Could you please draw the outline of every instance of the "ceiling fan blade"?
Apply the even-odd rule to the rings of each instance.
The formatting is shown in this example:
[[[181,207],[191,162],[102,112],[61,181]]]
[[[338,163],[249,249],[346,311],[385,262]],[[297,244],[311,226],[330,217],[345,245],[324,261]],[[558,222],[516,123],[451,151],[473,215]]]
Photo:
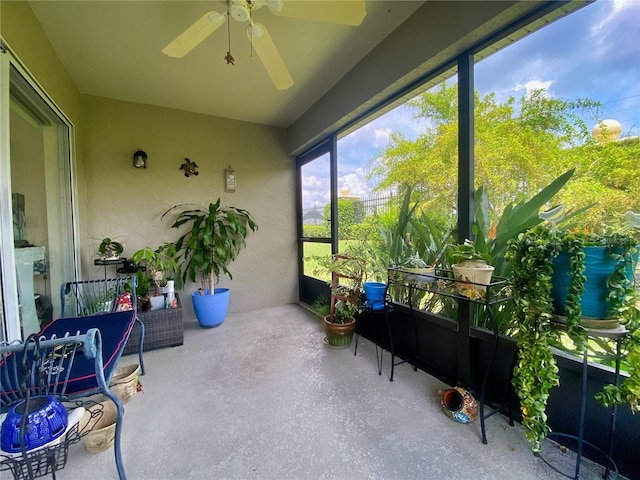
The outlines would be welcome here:
[[[276,88],[280,90],[285,90],[289,88],[293,85],[293,81],[284,62],[281,57],[264,25],[260,23],[255,23],[247,28],[247,35],[252,43],[254,48]]]
[[[224,24],[227,16],[216,11],[210,11],[205,14],[170,43],[161,52],[170,57],[181,58],[203,41],[217,29]]]
[[[366,6],[364,0],[340,1],[289,1],[277,0],[272,2],[267,0],[267,5],[272,13],[280,16],[318,21],[328,23],[356,26],[361,24],[366,15]]]

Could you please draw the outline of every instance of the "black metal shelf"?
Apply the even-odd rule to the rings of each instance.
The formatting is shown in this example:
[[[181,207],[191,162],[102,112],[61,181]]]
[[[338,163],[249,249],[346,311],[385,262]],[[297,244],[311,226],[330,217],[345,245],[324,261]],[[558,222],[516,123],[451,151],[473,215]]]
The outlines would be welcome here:
[[[415,289],[451,298],[457,301],[463,301],[476,304],[483,305],[492,323],[494,346],[491,358],[484,374],[481,388],[479,404],[479,414],[481,422],[482,443],[487,444],[485,423],[486,419],[506,408],[509,413],[509,424],[514,425],[512,413],[509,403],[498,406],[486,414],[484,410],[486,390],[497,352],[499,340],[498,326],[493,311],[494,306],[510,301],[513,297],[511,285],[509,279],[505,277],[493,276],[488,284],[477,283],[466,280],[456,279],[452,270],[435,268],[433,273],[417,273],[399,268],[388,268],[388,283],[409,288],[409,308],[413,319],[413,307],[412,294]],[[459,290],[461,285],[469,295],[461,294]]]
[[[489,284],[484,284],[463,280],[455,280],[453,270],[441,269],[435,269],[434,274],[423,274],[406,271],[401,268],[388,268],[389,282],[397,285],[404,286],[452,298],[484,305],[492,305],[512,300],[512,290],[509,278],[493,276]],[[478,287],[478,296],[468,296],[459,293],[457,287],[461,285]]]

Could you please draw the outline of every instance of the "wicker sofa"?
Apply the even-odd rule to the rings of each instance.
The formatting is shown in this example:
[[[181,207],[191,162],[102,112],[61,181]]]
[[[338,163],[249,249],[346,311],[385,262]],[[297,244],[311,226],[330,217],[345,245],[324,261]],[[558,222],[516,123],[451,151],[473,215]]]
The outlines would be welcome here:
[[[162,309],[147,311],[138,311],[138,316],[145,327],[144,350],[145,351],[161,348],[178,346],[183,344],[183,328],[182,307],[179,295],[176,292],[177,308]],[[134,328],[125,346],[123,353],[125,355],[137,352],[140,333],[139,328]]]

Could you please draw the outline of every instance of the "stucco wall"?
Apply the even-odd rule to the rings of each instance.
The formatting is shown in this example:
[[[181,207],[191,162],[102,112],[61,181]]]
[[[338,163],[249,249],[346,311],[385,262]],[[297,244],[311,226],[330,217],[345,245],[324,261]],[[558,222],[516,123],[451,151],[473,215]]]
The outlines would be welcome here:
[[[297,279],[295,231],[295,165],[285,152],[285,130],[277,128],[181,111],[90,96],[84,96],[87,209],[91,213],[87,221],[88,238],[83,240],[83,272],[92,277],[103,275],[103,269],[92,265],[100,240],[108,235],[124,244],[126,256],[145,246],[156,248],[160,243],[177,239],[177,230],[170,228],[171,221],[161,220],[162,213],[172,206],[181,203],[194,203],[206,205],[221,196],[222,204],[247,209],[257,220],[260,229],[248,238],[247,247],[230,267],[234,279],[222,278],[220,285],[231,288],[230,312],[293,302],[297,300]],[[225,193],[224,188],[224,170],[230,166],[236,171],[237,185],[235,193]],[[148,169],[137,169],[132,166],[132,154],[140,148],[148,154]],[[199,175],[187,178],[179,168],[186,157],[198,164]],[[183,292],[184,306],[192,308],[187,296],[198,287],[193,284],[186,284]]]
[[[295,165],[285,152],[285,130],[196,114],[81,95],[45,35],[27,2],[9,2],[3,0],[0,4],[0,35],[31,74],[74,125],[77,192],[82,273],[85,278],[103,275],[104,271],[92,265],[99,242],[105,236],[113,236],[125,244],[125,256],[146,245],[154,247],[176,236],[167,222],[160,222],[161,213],[174,204],[188,202],[207,203],[221,197],[223,204],[246,208],[255,216],[260,229],[248,239],[247,247],[232,266],[233,281],[223,278],[220,285],[232,288],[230,311],[237,311],[292,302],[298,300],[295,230]],[[230,165],[237,171],[237,193],[224,193],[223,172]],[[139,170],[132,168],[132,155],[139,147],[149,154],[149,169]],[[186,156],[199,165],[200,175],[186,179],[178,169]],[[188,294],[197,287],[186,284],[183,296],[187,322],[194,317]]]
[[[1,0],[0,5],[0,35],[14,54],[56,105],[73,125],[74,139],[73,137],[72,155],[77,183],[77,202],[79,219],[78,226],[80,236],[86,236],[84,220],[87,216],[86,205],[86,192],[84,188],[84,153],[82,116],[83,110],[81,96],[74,83],[46,36],[27,2]]]
[[[21,1],[17,2],[2,0],[0,4],[0,34],[11,49],[52,99],[71,121],[78,126],[81,122],[81,104],[80,95],[73,81],[58,57],[27,2]]]

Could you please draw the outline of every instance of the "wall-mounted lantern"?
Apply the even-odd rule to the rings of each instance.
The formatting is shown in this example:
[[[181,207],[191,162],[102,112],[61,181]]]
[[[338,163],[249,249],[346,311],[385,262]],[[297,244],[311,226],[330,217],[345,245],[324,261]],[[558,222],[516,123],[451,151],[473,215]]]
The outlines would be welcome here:
[[[139,150],[134,153],[133,158],[133,166],[136,168],[147,168],[147,155],[144,151],[140,150]]]

